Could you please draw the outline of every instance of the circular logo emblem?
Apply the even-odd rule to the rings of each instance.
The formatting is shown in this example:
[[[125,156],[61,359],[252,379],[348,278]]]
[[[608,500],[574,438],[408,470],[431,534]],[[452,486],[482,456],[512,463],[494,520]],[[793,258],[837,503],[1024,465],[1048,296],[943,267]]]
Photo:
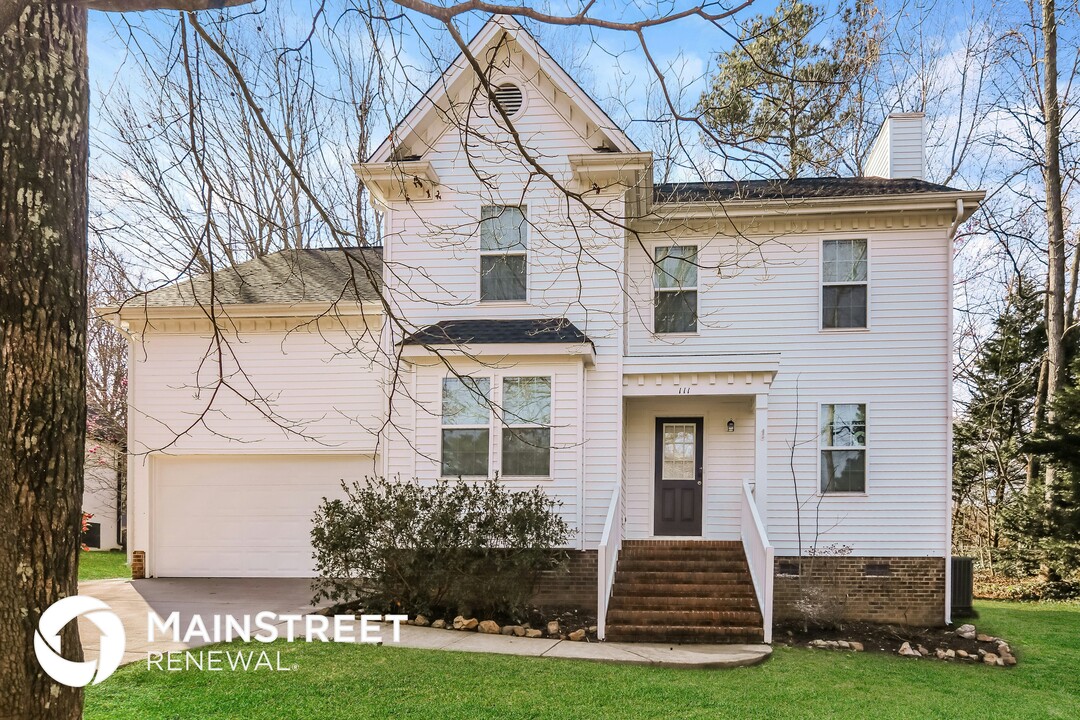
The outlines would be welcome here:
[[[41,616],[35,636],[35,653],[42,668],[57,682],[73,687],[81,687],[102,682],[114,672],[121,662],[125,645],[125,632],[121,621],[106,603],[92,597],[76,595],[64,598],[51,605]],[[61,657],[60,630],[70,622],[83,616],[100,631],[99,660],[76,662]]]

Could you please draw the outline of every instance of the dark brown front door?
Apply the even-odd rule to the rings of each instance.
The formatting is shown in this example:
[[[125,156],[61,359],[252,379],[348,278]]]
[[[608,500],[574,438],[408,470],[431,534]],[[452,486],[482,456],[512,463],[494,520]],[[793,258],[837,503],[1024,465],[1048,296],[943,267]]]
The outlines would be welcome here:
[[[675,535],[698,536],[702,535],[703,427],[703,418],[656,418],[655,492],[654,535]]]

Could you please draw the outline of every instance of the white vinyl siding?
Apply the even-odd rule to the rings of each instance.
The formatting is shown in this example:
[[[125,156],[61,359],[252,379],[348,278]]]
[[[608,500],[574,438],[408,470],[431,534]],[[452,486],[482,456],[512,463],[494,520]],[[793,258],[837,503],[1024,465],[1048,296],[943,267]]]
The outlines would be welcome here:
[[[668,340],[653,333],[648,318],[632,312],[628,314],[628,352],[633,355],[664,355],[676,364],[680,357],[767,352],[781,353],[781,366],[769,391],[768,532],[779,556],[796,554],[801,534],[804,550],[809,539],[850,546],[856,556],[941,556],[947,552],[946,526],[951,498],[948,459],[950,358],[952,330],[949,314],[949,245],[943,228],[903,228],[899,220],[888,230],[882,220],[874,232],[814,234],[810,233],[743,238],[698,234],[682,240],[698,244],[701,267],[722,266],[731,269],[720,277],[703,273],[699,281],[700,330],[697,335]],[[805,510],[819,498],[820,457],[818,443],[820,404],[847,400],[865,403],[872,412],[867,470],[871,490],[867,495],[829,494],[812,513]],[[823,239],[866,239],[872,250],[869,301],[873,316],[872,330],[831,334],[820,331],[820,249]],[[642,249],[631,243],[628,247],[631,301],[636,305],[649,302],[653,291],[651,248]],[[627,439],[627,453],[633,455],[635,444]]]

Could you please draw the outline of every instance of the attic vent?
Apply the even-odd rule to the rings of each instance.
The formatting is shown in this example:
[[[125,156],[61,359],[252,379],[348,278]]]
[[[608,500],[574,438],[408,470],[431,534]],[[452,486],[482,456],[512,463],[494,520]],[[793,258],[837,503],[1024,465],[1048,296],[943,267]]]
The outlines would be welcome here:
[[[507,116],[512,117],[516,115],[521,108],[523,103],[523,95],[521,89],[517,86],[511,83],[505,83],[495,88],[494,95],[495,102],[503,109]]]

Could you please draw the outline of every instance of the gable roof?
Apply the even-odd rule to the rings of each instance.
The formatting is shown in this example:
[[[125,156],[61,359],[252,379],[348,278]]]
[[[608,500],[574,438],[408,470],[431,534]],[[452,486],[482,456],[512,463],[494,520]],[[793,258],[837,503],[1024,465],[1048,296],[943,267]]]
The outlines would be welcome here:
[[[569,344],[592,343],[588,337],[566,318],[550,318],[546,319],[525,319],[495,320],[491,319],[442,321],[422,329],[405,338],[401,344],[406,345],[460,345],[518,343],[564,343]]]
[[[492,15],[469,42],[467,48],[472,57],[478,57],[486,47],[498,41],[504,33],[509,35],[525,53],[529,55],[545,73],[616,147],[619,152],[638,152],[637,146],[607,114],[552,57],[513,15]],[[369,157],[367,163],[389,162],[396,145],[425,123],[447,95],[447,91],[461,76],[473,70],[464,53],[459,53],[443,74],[437,78],[430,87]]]
[[[923,180],[911,178],[892,179],[876,177],[815,177],[810,178],[733,181],[720,181],[658,184],[654,186],[654,201],[660,203],[686,202],[690,203],[721,202],[736,200],[786,200],[844,197],[865,197],[930,193],[955,193],[963,191]]]
[[[311,302],[360,301],[377,300],[378,292],[363,269],[366,264],[379,277],[382,267],[381,248],[314,248],[316,249],[284,250],[211,273],[196,275],[173,284],[134,296],[125,303],[125,307],[180,307],[210,304],[211,300],[218,305],[253,304],[263,303],[290,304]]]

